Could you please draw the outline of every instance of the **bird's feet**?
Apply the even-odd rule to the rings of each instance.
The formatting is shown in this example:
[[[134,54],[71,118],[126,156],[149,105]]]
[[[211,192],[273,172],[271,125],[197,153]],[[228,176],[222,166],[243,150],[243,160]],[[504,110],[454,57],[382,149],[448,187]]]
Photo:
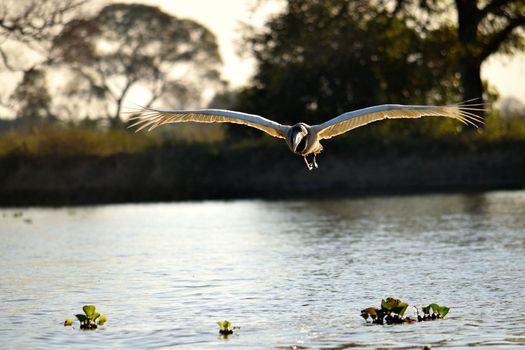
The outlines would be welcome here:
[[[312,162],[309,162],[307,156],[305,156],[303,157],[306,165],[309,171],[310,170],[317,169],[318,167],[318,165],[316,161],[316,156],[314,153]]]
[[[304,160],[308,170],[312,170],[313,169],[313,165],[309,162],[306,156],[303,157]]]

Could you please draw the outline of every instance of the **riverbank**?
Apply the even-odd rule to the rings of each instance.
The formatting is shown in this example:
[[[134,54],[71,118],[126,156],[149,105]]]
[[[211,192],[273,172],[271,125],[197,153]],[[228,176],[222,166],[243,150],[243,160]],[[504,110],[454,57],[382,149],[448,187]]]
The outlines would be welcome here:
[[[0,158],[0,206],[71,205],[110,203],[244,198],[291,198],[349,196],[376,194],[467,191],[477,191],[493,189],[520,189],[525,187],[525,141],[505,141],[475,144],[432,142],[414,147],[410,145],[383,145],[366,148],[361,145],[338,142],[326,143],[324,152],[318,157],[319,169],[308,172],[301,158],[290,153],[283,144],[271,139],[240,147],[236,146],[201,144],[187,144],[173,145],[131,154],[122,153],[105,156],[46,156],[32,157],[12,155]]]

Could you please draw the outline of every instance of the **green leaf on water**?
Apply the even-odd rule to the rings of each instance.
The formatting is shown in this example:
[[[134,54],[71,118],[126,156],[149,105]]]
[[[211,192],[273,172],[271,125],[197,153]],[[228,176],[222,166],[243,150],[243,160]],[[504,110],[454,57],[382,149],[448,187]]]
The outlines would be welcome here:
[[[100,317],[98,319],[98,323],[99,325],[103,325],[106,321],[107,323],[107,319],[105,315],[100,315]]]
[[[450,309],[449,307],[444,306],[440,306],[438,309],[439,315],[443,318],[447,315]]]
[[[393,308],[392,307],[392,312],[398,314],[399,316],[403,316],[404,313],[408,307],[408,304],[404,303],[403,303],[399,305]]]
[[[231,322],[230,322],[227,320],[226,320],[222,322],[217,322],[218,325],[222,330],[227,331],[228,331],[231,326]]]
[[[95,312],[92,317],[92,321],[93,319],[94,321],[98,319],[97,318],[101,315],[99,314],[101,313]]]
[[[78,320],[82,323],[86,322],[88,319],[88,317],[86,315],[82,314],[77,314],[75,315]]]
[[[94,314],[96,309],[94,305],[85,305],[84,307],[83,305],[83,310],[87,317],[88,316],[89,318],[93,318],[93,314]]]
[[[387,298],[385,301],[384,298],[381,302],[381,308],[386,311],[395,313],[401,316],[402,316],[408,307],[408,304],[398,299],[391,298]]]
[[[427,307],[422,307],[422,312],[425,314],[423,315],[428,315],[430,311],[430,306],[425,306]]]
[[[435,303],[430,304],[429,306],[433,311],[433,313],[437,315],[439,311],[439,305]]]
[[[390,311],[391,307],[390,303],[387,303],[383,298],[381,301],[381,309],[388,311]]]
[[[64,326],[72,326],[73,324],[73,320],[69,319],[66,319],[64,323]]]

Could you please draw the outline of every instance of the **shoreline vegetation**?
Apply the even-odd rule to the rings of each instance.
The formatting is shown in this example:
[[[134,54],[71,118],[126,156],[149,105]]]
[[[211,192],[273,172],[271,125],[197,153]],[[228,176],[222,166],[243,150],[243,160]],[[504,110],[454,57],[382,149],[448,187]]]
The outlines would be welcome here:
[[[181,130],[167,127],[164,135],[157,133],[133,133],[123,130],[100,131],[78,128],[46,128],[29,131],[12,131],[0,135],[0,206],[56,206],[112,203],[251,198],[264,199],[315,198],[373,195],[454,192],[474,192],[486,190],[525,188],[525,135],[523,123],[520,119],[514,126],[487,128],[481,131],[442,131],[420,136],[400,133],[393,129],[395,124],[366,129],[343,138],[324,141],[325,150],[318,158],[320,168],[311,172],[307,170],[301,157],[291,154],[282,141],[268,137],[246,138],[229,137],[227,130],[222,137],[213,137],[214,142],[207,143],[200,140],[174,140],[171,136]]]
[[[262,1],[253,5],[252,14],[261,14],[262,26],[241,25],[238,49],[253,59],[253,72],[241,86],[234,87],[225,72],[218,38],[206,25],[154,6],[137,3],[94,4],[84,0],[6,0],[13,4],[0,13],[0,34],[9,39],[0,45],[0,68],[7,86],[0,94],[0,119],[0,131],[0,206],[56,205],[241,198],[311,198],[396,193],[471,191],[525,187],[523,147],[525,143],[525,105],[512,93],[499,101],[499,92],[481,75],[483,63],[495,55],[508,58],[524,50],[522,1],[467,0],[445,5],[439,1],[399,2],[394,6],[388,1],[284,1],[280,9],[268,17]],[[478,115],[486,124],[481,130],[448,118],[423,118],[419,120],[386,120],[364,126],[322,143],[326,151],[317,158],[320,169],[308,172],[302,158],[291,154],[284,143],[245,126],[201,125],[164,126],[150,133],[134,133],[126,128],[126,120],[144,106],[179,109],[207,108],[228,109],[264,116],[289,126],[301,122],[316,125],[349,111],[389,103],[442,106],[466,103],[468,113]]]

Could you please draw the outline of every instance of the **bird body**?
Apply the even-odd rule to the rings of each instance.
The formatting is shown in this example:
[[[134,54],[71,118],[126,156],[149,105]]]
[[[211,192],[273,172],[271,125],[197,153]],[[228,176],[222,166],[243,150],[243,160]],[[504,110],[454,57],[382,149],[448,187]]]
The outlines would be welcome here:
[[[441,116],[455,119],[465,124],[476,126],[484,121],[475,112],[484,110],[480,104],[465,103],[456,105],[442,106],[407,105],[391,104],[380,105],[344,113],[321,124],[311,126],[303,122],[290,126],[281,124],[257,115],[219,109],[181,110],[164,110],[148,108],[141,109],[139,115],[133,118],[134,122],[130,127],[138,127],[136,131],[146,129],[151,130],[163,124],[169,123],[192,122],[206,123],[223,122],[242,124],[256,128],[274,137],[284,138],[290,150],[294,153],[303,157],[309,170],[318,167],[315,156],[323,150],[320,140],[331,138],[372,122],[387,119],[410,118],[420,118],[426,116]],[[306,157],[313,155],[311,163]]]

